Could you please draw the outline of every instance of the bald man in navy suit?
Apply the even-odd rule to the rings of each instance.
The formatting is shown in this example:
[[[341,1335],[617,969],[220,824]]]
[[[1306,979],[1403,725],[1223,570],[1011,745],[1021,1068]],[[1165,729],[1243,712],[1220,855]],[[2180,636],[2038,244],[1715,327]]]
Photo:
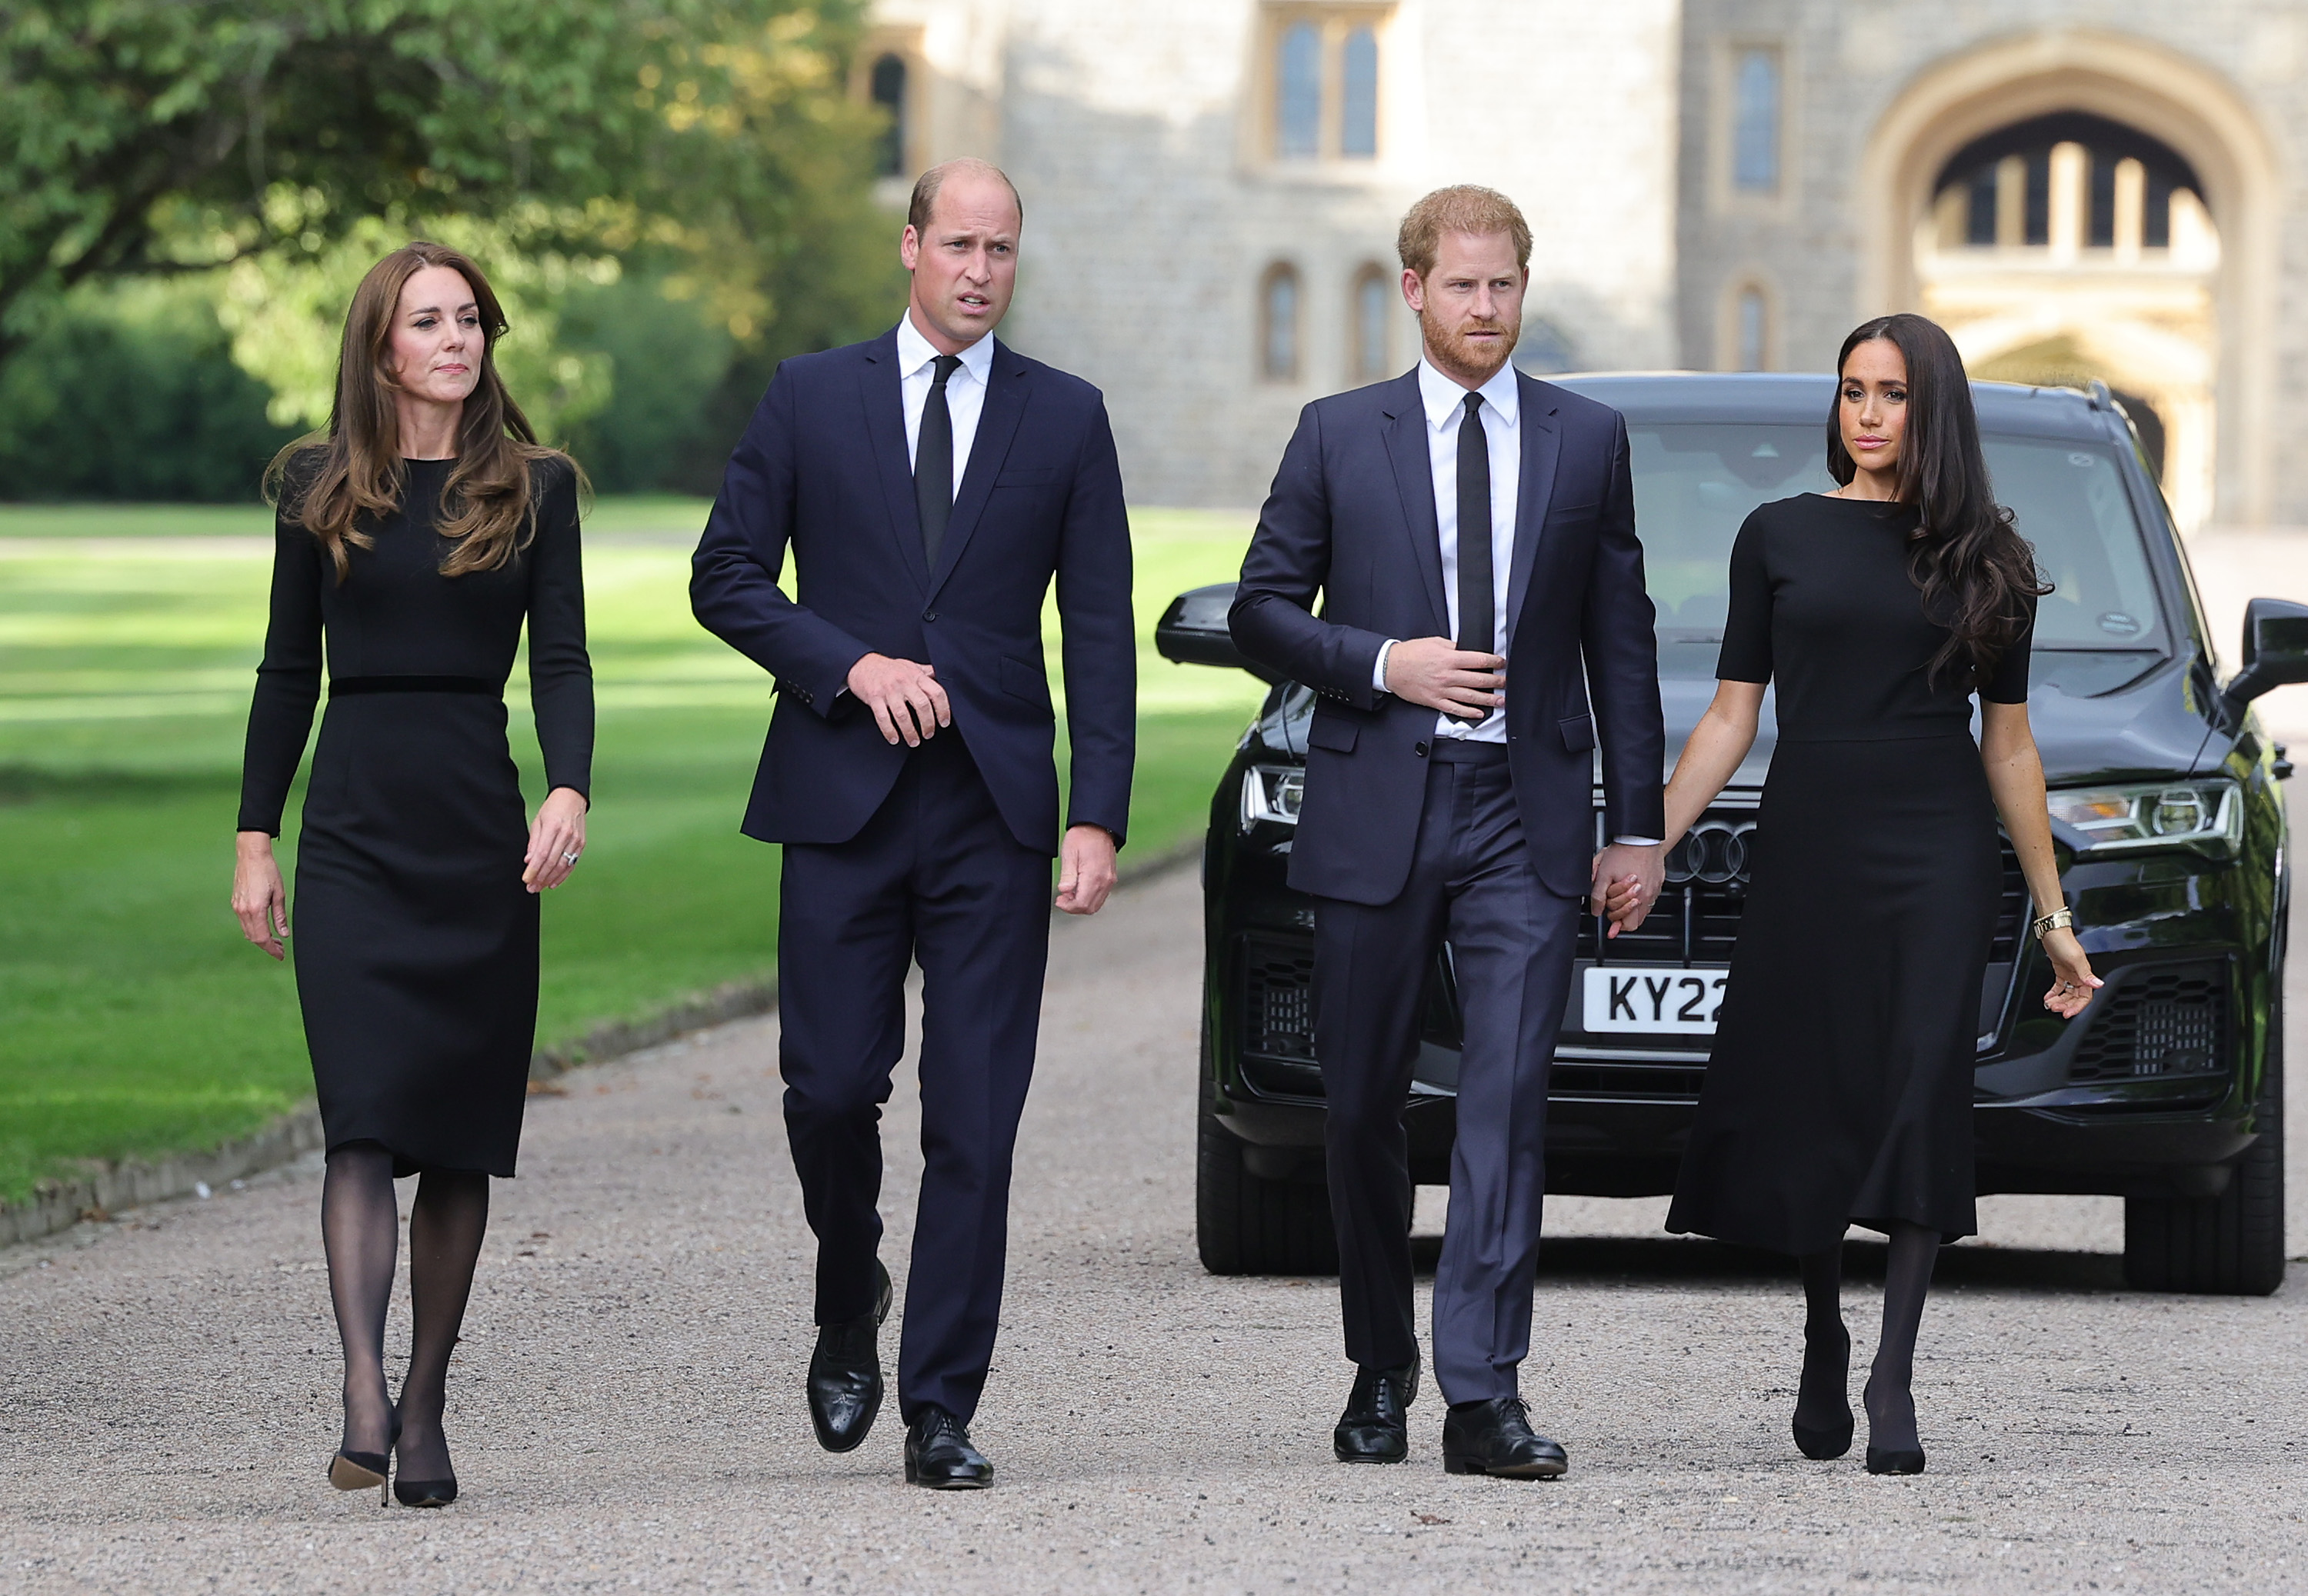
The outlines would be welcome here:
[[[1006,176],[980,160],[933,167],[916,186],[900,251],[913,281],[904,318],[878,339],[784,362],[734,455],[693,562],[692,605],[701,622],[775,675],[779,698],[743,830],[783,846],[779,959],[781,1068],[789,1142],[818,1250],[808,1401],[820,1444],[840,1453],[864,1441],[884,1394],[877,1335],[893,1293],[879,1256],[880,1115],[904,1041],[904,978],[917,960],[926,982],[920,1074],[925,1162],[899,1358],[907,1480],[940,1489],[988,1485],[994,1469],[969,1437],[999,1325],[1012,1146],[1033,1064],[1046,954],[1052,854],[1059,857],[1056,908],[1087,915],[1105,903],[1126,829],[1134,747],[1135,654],[1129,536],[1115,450],[1101,397],[1092,386],[1003,348],[993,336],[1013,289],[1023,208]],[[1055,582],[1072,763],[1063,830],[1041,614]],[[777,585],[790,550],[795,596]]]

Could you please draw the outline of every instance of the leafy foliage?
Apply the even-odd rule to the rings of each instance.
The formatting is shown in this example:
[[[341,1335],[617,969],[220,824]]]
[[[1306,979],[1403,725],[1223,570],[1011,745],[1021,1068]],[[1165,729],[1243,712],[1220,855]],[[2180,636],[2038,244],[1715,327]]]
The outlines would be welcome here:
[[[289,374],[285,413],[312,416],[309,351],[253,355],[270,306],[311,318],[360,252],[424,230],[480,229],[495,248],[485,265],[506,271],[514,254],[537,258],[541,277],[612,256],[637,262],[728,331],[743,365],[855,333],[892,275],[868,196],[876,115],[844,92],[862,0],[62,0],[33,5],[0,1],[0,362],[21,348],[75,283],[259,261],[234,279],[237,348],[244,363]],[[561,410],[573,420],[606,391],[580,368]]]

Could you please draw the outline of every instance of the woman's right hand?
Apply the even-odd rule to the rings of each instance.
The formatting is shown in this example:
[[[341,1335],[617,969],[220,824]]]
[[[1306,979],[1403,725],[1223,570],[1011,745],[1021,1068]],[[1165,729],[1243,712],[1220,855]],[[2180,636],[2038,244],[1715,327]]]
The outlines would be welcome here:
[[[246,939],[278,961],[285,957],[281,940],[290,933],[284,883],[272,852],[272,837],[263,832],[241,832],[237,835],[237,857],[231,905]]]

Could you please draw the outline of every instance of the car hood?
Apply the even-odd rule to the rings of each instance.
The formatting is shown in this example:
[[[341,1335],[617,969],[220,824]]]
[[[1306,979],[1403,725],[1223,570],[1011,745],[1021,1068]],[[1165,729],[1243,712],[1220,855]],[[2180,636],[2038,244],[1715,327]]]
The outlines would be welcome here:
[[[2037,655],[2031,674],[2029,717],[2049,785],[2067,785],[2102,780],[2144,779],[2200,772],[2216,767],[2226,749],[2213,740],[2209,671],[2157,656],[2048,650]],[[1711,699],[1717,684],[1710,679],[1666,676],[1660,682],[1670,767]],[[1735,788],[1761,788],[1776,743],[1775,695],[1768,690],[1755,744],[1727,785]]]

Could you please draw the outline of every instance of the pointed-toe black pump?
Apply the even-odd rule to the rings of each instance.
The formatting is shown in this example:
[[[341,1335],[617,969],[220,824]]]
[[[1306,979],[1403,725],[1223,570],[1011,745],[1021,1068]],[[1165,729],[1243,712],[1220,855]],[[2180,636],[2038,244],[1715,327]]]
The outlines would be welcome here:
[[[338,1490],[348,1492],[378,1489],[382,1505],[390,1471],[390,1453],[398,1441],[402,1426],[396,1412],[392,1423],[386,1452],[374,1453],[340,1448],[331,1458],[327,1470],[328,1481]]]

